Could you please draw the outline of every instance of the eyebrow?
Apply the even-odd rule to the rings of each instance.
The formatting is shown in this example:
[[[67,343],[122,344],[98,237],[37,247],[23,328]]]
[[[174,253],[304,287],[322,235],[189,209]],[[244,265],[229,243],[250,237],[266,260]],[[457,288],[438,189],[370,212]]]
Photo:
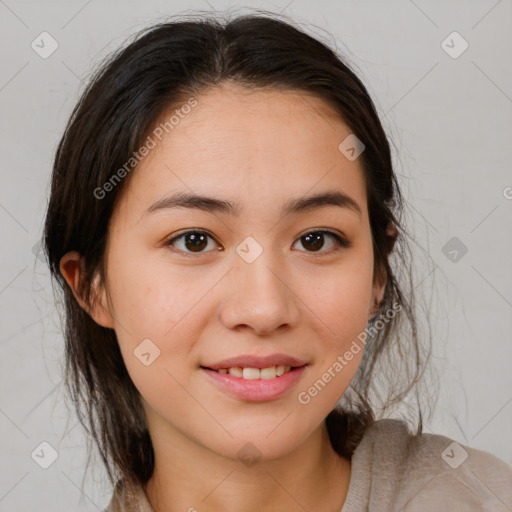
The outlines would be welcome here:
[[[239,205],[230,201],[208,196],[199,195],[188,193],[178,193],[171,196],[162,198],[154,203],[144,212],[143,216],[149,213],[164,209],[179,208],[183,208],[196,209],[212,213],[221,213],[238,217],[242,214],[242,210]],[[285,215],[291,213],[298,213],[317,209],[328,206],[335,206],[348,209],[356,213],[361,217],[362,211],[358,203],[349,196],[342,192],[338,191],[332,191],[309,196],[302,197],[286,201],[281,210],[281,215]]]

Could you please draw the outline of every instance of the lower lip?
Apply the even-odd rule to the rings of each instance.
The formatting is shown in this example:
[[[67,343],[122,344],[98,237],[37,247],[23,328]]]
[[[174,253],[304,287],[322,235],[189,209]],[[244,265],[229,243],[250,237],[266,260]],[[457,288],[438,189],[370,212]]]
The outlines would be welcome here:
[[[306,368],[306,365],[292,369],[279,377],[268,379],[245,379],[241,377],[236,377],[229,374],[221,374],[213,370],[202,368],[201,369],[207,377],[224,391],[230,395],[236,398],[252,402],[260,402],[274,400],[280,398],[289,390],[293,387],[300,378]]]

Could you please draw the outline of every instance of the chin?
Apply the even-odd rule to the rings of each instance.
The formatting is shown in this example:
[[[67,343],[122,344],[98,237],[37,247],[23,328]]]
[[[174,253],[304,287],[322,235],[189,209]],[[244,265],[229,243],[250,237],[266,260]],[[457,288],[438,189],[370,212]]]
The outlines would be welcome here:
[[[222,439],[218,439],[218,444],[212,445],[212,438],[210,437],[206,446],[219,455],[240,462],[249,467],[258,462],[272,461],[283,457],[293,451],[301,442],[300,435],[295,429],[294,436],[291,436],[289,431],[282,424],[280,428],[277,421],[275,431],[267,426],[255,427],[248,427],[238,430],[228,429],[233,436],[233,439],[226,434]]]

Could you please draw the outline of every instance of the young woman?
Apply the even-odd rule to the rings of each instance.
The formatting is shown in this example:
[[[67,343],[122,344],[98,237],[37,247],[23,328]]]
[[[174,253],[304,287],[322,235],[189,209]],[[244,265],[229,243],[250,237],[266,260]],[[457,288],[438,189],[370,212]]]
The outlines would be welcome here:
[[[461,445],[444,436],[423,433],[421,404],[415,429],[410,430],[407,420],[384,418],[382,412],[416,389],[429,355],[417,331],[411,280],[400,283],[396,275],[410,276],[405,233],[399,218],[403,204],[392,165],[389,144],[367,89],[343,60],[323,43],[278,16],[249,15],[226,21],[210,18],[169,21],[147,29],[108,60],[94,76],[72,114],[56,153],[45,230],[45,249],[53,275],[63,290],[66,310],[66,379],[81,421],[96,442],[115,490],[107,510],[156,512],[201,511],[355,511],[512,510],[512,467],[491,454]]]

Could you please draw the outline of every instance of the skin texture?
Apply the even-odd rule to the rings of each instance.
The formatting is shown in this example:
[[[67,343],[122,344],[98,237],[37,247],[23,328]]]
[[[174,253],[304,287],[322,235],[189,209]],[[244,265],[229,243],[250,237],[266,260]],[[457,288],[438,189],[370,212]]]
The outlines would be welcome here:
[[[360,366],[363,349],[305,406],[298,401],[298,393],[309,389],[364,330],[384,292],[384,283],[374,282],[372,245],[363,173],[358,160],[349,161],[337,148],[350,131],[322,100],[301,92],[268,90],[248,91],[229,83],[197,95],[198,105],[145,157],[131,176],[110,222],[107,252],[107,283],[97,283],[98,302],[90,314],[101,325],[115,329],[127,369],[141,396],[155,452],[155,471],[146,490],[155,512],[184,510],[253,512],[260,511],[339,511],[344,503],[350,477],[350,462],[334,452],[323,421],[346,390]],[[257,403],[231,398],[209,381],[198,366],[242,354],[266,355],[278,352],[304,359],[309,363],[299,382],[280,399]],[[154,202],[177,191],[205,194],[235,202],[244,210],[240,217],[180,208],[143,213]],[[286,200],[336,189],[348,194],[359,204],[363,215],[335,206],[283,216],[278,212]],[[61,271],[84,308],[79,292],[79,254],[73,251],[62,258]],[[321,229],[333,230],[353,243],[349,248],[338,247],[327,233],[323,245],[317,252],[300,237]],[[167,246],[163,242],[192,227],[211,233],[198,254],[185,237]],[[234,249],[250,235],[262,246],[263,253],[251,264],[243,260]],[[148,337],[160,348],[160,356],[147,367],[134,355],[135,348]],[[249,441],[261,452],[261,459],[250,468],[241,463],[237,453]],[[161,117],[167,120],[174,108]]]

